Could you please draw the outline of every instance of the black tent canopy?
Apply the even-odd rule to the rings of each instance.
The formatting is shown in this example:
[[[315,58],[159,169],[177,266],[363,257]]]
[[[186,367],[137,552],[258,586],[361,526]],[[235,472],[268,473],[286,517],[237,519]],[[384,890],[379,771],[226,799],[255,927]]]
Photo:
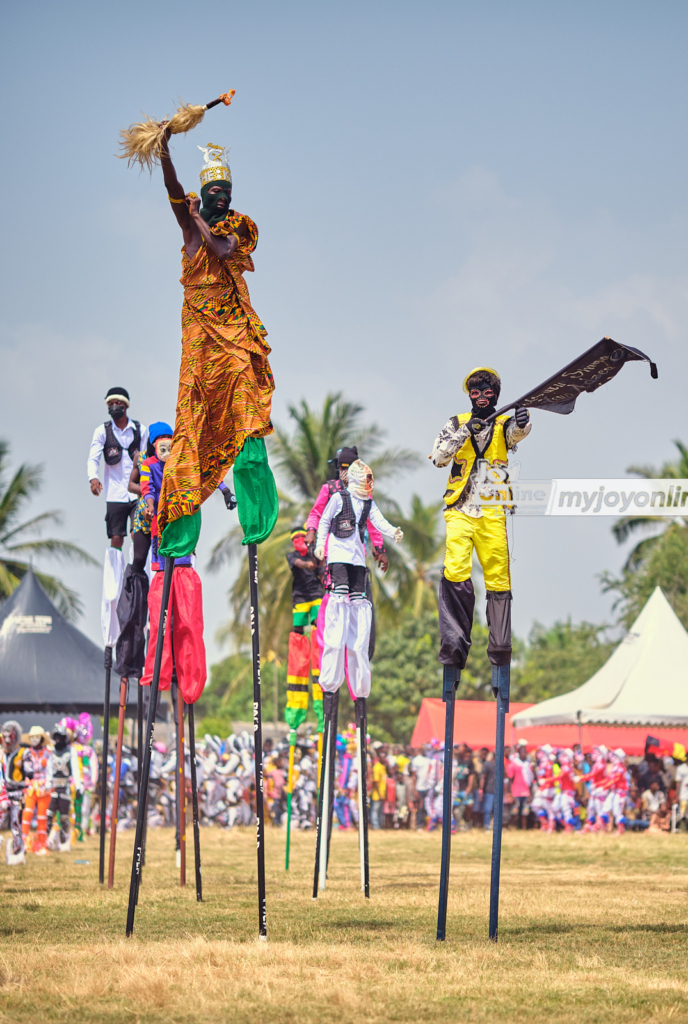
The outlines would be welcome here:
[[[15,711],[39,711],[69,713],[84,711],[94,714],[102,714],[104,685],[104,652],[65,619],[52,602],[33,573],[29,570],[11,596],[0,605],[0,712]],[[118,686],[113,672],[111,707],[118,705]]]

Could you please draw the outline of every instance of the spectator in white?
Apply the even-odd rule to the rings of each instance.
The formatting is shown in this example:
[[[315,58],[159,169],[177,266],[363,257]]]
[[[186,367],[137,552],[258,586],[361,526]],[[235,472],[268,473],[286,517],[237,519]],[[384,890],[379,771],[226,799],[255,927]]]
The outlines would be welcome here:
[[[105,462],[104,481],[107,535],[113,548],[121,550],[129,521],[133,516],[138,501],[127,490],[136,453],[146,449],[148,435],[147,428],[137,421],[128,419],[128,410],[130,403],[128,390],[120,387],[109,388],[105,399],[111,420],[96,428],[90,447],[87,468],[88,477],[92,494],[99,497],[104,488],[99,478],[99,467],[102,456]]]
[[[426,819],[426,799],[434,784],[434,762],[424,751],[420,751],[411,759],[410,768],[414,778],[417,797],[416,828],[420,831],[424,830]]]
[[[662,803],[666,802],[666,796],[660,788],[660,783],[658,779],[654,779],[650,784],[649,788],[642,793],[641,804],[645,820],[651,820],[652,816],[658,812]]]

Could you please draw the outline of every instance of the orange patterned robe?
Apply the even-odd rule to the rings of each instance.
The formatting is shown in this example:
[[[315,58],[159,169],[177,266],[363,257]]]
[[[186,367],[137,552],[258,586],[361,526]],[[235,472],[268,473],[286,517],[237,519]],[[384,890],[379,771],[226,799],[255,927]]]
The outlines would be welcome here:
[[[251,255],[259,239],[256,225],[247,217],[231,210],[227,218],[212,228],[213,233],[226,236],[236,232],[243,223],[249,237],[240,237],[240,246],[227,260],[221,260],[202,245],[192,260],[182,248],[184,299],[182,314],[182,355],[174,437],[171,454],[166,464],[158,516],[159,528],[184,515],[192,515],[216,488],[234,462],[247,436],[262,437],[272,432],[271,405],[274,383],[268,359],[270,348],[265,340],[267,332],[251,305],[243,272],[255,270]]]

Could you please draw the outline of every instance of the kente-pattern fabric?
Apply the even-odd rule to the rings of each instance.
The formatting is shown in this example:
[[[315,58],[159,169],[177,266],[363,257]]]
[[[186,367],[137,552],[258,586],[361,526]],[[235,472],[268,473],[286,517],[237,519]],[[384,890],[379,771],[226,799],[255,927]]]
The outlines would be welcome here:
[[[223,479],[248,437],[262,438],[272,432],[271,405],[274,382],[268,359],[270,348],[265,340],[267,332],[251,304],[243,273],[255,269],[251,255],[257,245],[258,227],[247,217],[231,210],[225,219],[210,229],[218,236],[238,235],[240,246],[228,259],[221,260],[202,244],[192,260],[182,248],[184,299],[182,314],[182,354],[175,428],[171,454],[167,461],[158,517],[160,531],[172,520],[195,513]]]

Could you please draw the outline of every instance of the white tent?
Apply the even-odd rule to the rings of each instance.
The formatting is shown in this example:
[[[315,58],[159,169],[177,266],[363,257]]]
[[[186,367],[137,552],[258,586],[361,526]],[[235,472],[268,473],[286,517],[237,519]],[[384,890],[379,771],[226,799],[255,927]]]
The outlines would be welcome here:
[[[588,681],[574,691],[538,703],[512,717],[515,728],[574,723],[655,726],[688,725],[688,634],[658,586],[627,634],[608,660]]]

